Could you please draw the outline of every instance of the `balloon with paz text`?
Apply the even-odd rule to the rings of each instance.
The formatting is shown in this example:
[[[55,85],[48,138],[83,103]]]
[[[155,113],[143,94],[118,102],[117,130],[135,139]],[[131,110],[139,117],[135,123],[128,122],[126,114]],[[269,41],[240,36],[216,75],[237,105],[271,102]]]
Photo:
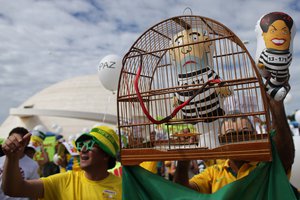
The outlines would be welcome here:
[[[117,90],[118,86],[119,77],[122,66],[122,58],[116,55],[107,55],[101,60],[99,65],[98,68],[98,74],[100,81],[105,88],[113,92]]]

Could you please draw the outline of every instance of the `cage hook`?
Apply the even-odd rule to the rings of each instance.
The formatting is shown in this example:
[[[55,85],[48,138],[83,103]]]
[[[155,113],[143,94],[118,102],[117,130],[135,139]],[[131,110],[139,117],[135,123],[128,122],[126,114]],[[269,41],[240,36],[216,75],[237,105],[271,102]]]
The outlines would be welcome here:
[[[190,11],[190,15],[193,15],[192,10],[190,7],[186,7],[183,12],[183,15],[185,15],[185,13],[189,10]],[[187,15],[188,15],[188,14],[187,13]]]

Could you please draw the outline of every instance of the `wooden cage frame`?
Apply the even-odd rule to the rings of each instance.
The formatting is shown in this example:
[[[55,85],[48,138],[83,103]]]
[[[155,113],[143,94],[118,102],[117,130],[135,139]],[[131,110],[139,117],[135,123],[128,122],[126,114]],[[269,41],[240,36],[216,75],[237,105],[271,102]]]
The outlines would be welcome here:
[[[248,111],[241,113],[235,113],[223,116],[215,116],[221,119],[236,117],[253,117],[257,116],[264,121],[265,127],[265,133],[258,135],[252,135],[247,138],[258,139],[254,142],[244,142],[240,143],[229,142],[216,148],[211,149],[195,147],[163,150],[153,148],[149,140],[149,135],[145,136],[148,140],[144,142],[137,143],[130,147],[122,145],[121,152],[121,161],[123,165],[135,165],[145,161],[214,159],[227,158],[242,160],[261,161],[267,161],[271,160],[271,151],[270,138],[267,136],[270,129],[270,116],[263,84],[254,62],[243,43],[232,31],[222,24],[214,20],[200,16],[189,15],[187,16],[178,16],[163,21],[150,28],[137,39],[123,59],[123,64],[120,76],[117,99],[118,129],[121,144],[122,143],[123,131],[132,130],[132,134],[137,130],[146,130],[140,133],[148,135],[155,126],[149,118],[146,118],[141,106],[136,89],[134,87],[134,83],[136,76],[140,76],[139,86],[140,88],[140,95],[145,105],[144,106],[153,113],[163,113],[164,117],[172,112],[168,107],[171,103],[170,96],[179,89],[186,90],[189,88],[179,87],[166,82],[172,75],[170,72],[172,65],[168,54],[172,49],[170,42],[177,31],[188,30],[194,27],[200,27],[206,30],[211,37],[204,42],[214,42],[214,55],[212,55],[212,63],[217,66],[214,70],[220,72],[224,78],[223,82],[228,86],[235,88],[235,92],[239,92],[238,95],[244,91],[251,93],[257,106],[255,108],[245,107]],[[167,126],[186,123],[191,123],[193,124],[203,122],[203,118],[188,119],[176,118],[166,121]],[[224,66],[231,66],[235,67],[229,75],[224,72]],[[168,131],[168,141],[164,143],[170,146],[172,142]],[[239,136],[231,137],[231,141],[240,141]],[[247,100],[247,96],[242,95],[237,98]],[[155,81],[161,82],[159,86],[155,88]],[[199,83],[192,86],[200,87],[204,85]],[[184,44],[180,46],[181,48],[192,44]],[[163,73],[163,70],[167,71],[159,77],[158,73]],[[229,49],[223,52],[220,48]],[[215,118],[210,116],[207,119]],[[246,138],[243,135],[241,140]],[[240,106],[240,100],[237,104]],[[139,68],[143,65],[143,69]]]

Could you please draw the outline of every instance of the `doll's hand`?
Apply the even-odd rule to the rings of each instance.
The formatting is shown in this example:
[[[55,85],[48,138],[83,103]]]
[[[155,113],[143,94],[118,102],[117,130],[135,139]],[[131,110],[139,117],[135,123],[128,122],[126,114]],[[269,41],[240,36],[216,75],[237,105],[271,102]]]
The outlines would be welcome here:
[[[222,86],[224,87],[218,87],[215,89],[217,94],[221,96],[221,97],[225,97],[230,96],[234,93],[233,92],[231,88],[227,86]]]
[[[257,66],[259,69],[264,69],[265,68],[264,64],[260,63],[258,63]]]

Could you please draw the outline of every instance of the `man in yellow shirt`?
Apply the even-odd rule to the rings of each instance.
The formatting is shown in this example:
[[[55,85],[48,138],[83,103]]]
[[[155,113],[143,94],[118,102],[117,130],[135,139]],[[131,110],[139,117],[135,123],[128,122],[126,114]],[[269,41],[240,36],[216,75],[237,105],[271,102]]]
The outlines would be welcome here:
[[[196,188],[196,190],[202,193],[210,194],[215,192],[222,187],[234,181],[242,178],[248,175],[250,171],[252,171],[256,166],[255,164],[251,163],[246,163],[242,165],[239,169],[237,173],[231,167],[237,163],[232,161],[232,160],[227,159],[224,163],[220,164],[212,165],[214,166],[209,167],[201,173],[196,175],[189,180],[189,181],[193,188]]]
[[[119,151],[118,136],[113,130],[105,126],[99,126],[92,129],[90,133],[84,134],[76,140],[76,144],[77,148],[80,153],[80,165],[82,170],[78,171],[71,171],[64,173],[57,174],[44,178],[33,180],[23,180],[19,171],[19,164],[15,154],[17,154],[20,148],[27,144],[30,138],[30,134],[28,134],[23,137],[9,137],[3,145],[3,149],[7,157],[5,162],[2,187],[4,192],[9,196],[37,198],[53,200],[74,199],[122,199],[122,185],[121,178],[115,176],[107,171],[115,166],[117,152]]]
[[[188,173],[189,161],[178,161],[178,162],[174,178],[174,182],[176,182],[195,190],[201,193],[206,193],[210,194],[215,192],[224,186],[234,181],[242,178],[246,176],[256,167],[256,163],[252,163],[245,161],[227,159],[223,164],[218,164],[211,166],[207,168],[200,174],[196,175],[189,180],[188,177]],[[284,108],[283,101],[276,101],[269,97],[269,106],[271,110],[272,118],[273,122],[272,125],[275,131],[276,131],[276,135],[272,138],[276,147],[278,154],[280,158],[286,174],[289,174],[291,170],[293,162],[294,162],[295,150],[291,131],[288,124]]]

